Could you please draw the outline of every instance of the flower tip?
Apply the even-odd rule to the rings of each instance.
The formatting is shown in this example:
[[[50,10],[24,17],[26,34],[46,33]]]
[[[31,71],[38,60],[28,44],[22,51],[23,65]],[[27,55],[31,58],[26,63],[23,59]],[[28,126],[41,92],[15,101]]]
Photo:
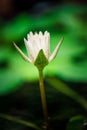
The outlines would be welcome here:
[[[62,43],[64,39],[64,37],[62,37],[59,42],[58,44],[58,48],[59,50],[60,46]]]
[[[39,30],[39,35],[42,36],[44,34],[40,31]]]
[[[45,36],[49,37],[50,35],[51,34],[47,31],[45,31],[44,33],[44,37]]]
[[[48,34],[48,33],[47,29],[44,33],[44,34]]]
[[[60,41],[63,41],[64,39],[64,37],[62,37]]]
[[[24,37],[24,41],[26,44],[27,41]]]
[[[31,36],[33,36],[32,30],[29,34]]]
[[[15,42],[13,40],[13,44],[16,49],[18,48]]]

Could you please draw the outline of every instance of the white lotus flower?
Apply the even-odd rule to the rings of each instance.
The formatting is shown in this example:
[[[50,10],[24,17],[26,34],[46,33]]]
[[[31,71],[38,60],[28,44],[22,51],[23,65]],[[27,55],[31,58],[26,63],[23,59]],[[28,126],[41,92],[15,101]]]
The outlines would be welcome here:
[[[55,49],[51,55],[50,54],[50,36],[49,32],[45,31],[43,35],[42,32],[39,32],[39,34],[37,33],[33,34],[31,31],[27,36],[27,41],[24,37],[24,42],[27,50],[28,56],[25,55],[15,43],[14,44],[15,47],[21,55],[25,60],[36,65],[37,66],[43,67],[47,64],[54,59],[57,54],[58,51],[63,40],[63,38],[61,39]]]

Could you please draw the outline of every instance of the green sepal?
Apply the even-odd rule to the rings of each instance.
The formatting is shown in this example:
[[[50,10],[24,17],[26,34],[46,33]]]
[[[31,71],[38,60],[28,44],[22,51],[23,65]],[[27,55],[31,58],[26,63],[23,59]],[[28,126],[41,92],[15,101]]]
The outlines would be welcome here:
[[[39,52],[37,57],[34,63],[34,64],[39,70],[43,70],[44,67],[49,63],[48,60],[45,55],[42,49],[39,51]]]

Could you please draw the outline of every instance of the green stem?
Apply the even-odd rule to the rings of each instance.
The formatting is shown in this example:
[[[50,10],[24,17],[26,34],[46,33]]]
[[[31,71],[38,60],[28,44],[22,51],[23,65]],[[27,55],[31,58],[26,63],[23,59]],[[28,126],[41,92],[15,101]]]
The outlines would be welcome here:
[[[46,98],[44,86],[43,77],[43,71],[41,69],[39,72],[39,76],[40,88],[41,98],[43,111],[45,121],[46,125],[46,129],[48,130],[49,129],[49,125],[48,114],[47,107]]]

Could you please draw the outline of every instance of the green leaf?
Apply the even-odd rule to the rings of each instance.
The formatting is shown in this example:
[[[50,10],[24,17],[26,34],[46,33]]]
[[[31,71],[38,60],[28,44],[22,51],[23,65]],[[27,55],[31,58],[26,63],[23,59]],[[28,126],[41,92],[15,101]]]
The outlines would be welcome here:
[[[84,120],[85,120],[83,116],[77,115],[79,116],[75,116],[70,119],[67,125],[67,126],[66,130],[83,130],[84,128]]]

